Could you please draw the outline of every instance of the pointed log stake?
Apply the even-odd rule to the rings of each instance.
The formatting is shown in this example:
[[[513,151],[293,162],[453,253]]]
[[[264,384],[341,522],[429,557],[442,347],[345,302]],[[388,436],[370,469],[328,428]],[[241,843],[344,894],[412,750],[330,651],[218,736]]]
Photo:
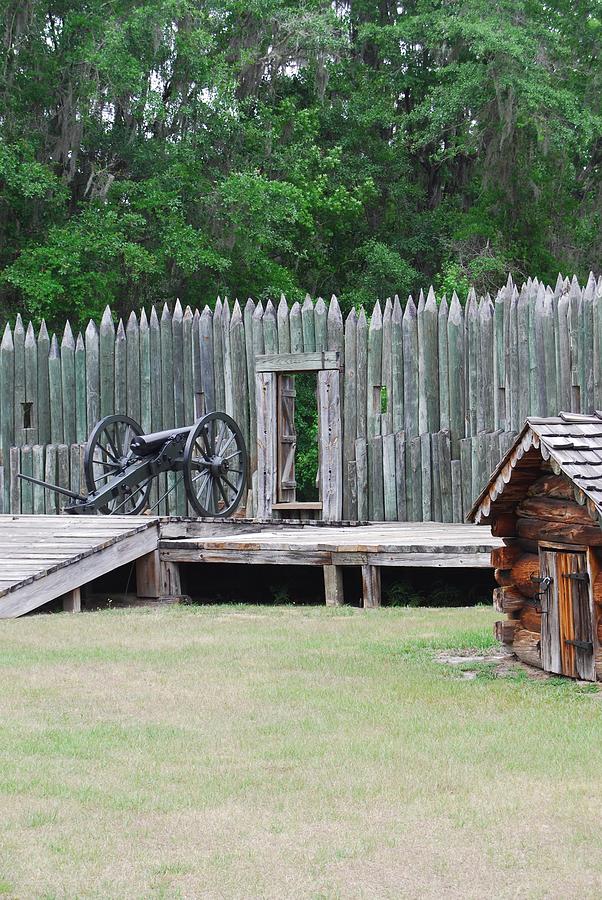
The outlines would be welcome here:
[[[349,466],[354,461],[354,448],[357,435],[357,417],[356,398],[357,378],[356,357],[357,317],[356,310],[352,308],[346,320],[344,337],[345,341],[344,409],[343,430],[343,519],[349,519],[351,515],[350,474]]]
[[[25,331],[21,315],[17,314],[13,335],[14,359],[14,429],[15,443],[20,446],[27,443],[24,427],[25,380]]]
[[[10,463],[10,449],[14,442],[14,347],[11,329],[8,322],[5,327],[0,347],[0,433],[2,456],[2,461],[5,472],[3,499],[3,511],[9,511],[10,497],[11,477],[6,477]]]
[[[39,410],[37,386],[38,377],[37,366],[37,347],[34,329],[30,321],[26,331],[24,346],[25,366],[25,399],[29,405],[29,425],[27,429],[27,439],[29,443],[38,443],[38,414]]]
[[[49,359],[50,408],[51,428],[51,437],[52,443],[63,444],[63,414],[62,393],[61,362],[58,341],[55,333],[51,340]]]
[[[404,429],[407,440],[419,435],[418,370],[417,310],[411,295],[406,304],[402,323],[403,345],[404,381]]]
[[[449,415],[449,423],[452,453],[453,458],[458,459],[460,455],[460,441],[465,435],[464,349],[464,327],[463,312],[457,295],[454,291],[447,318],[448,340],[447,344],[448,354]]]
[[[47,444],[51,441],[50,420],[50,403],[48,361],[50,346],[50,340],[45,321],[43,319],[38,333],[37,346],[37,397],[38,409],[37,413],[38,431],[38,439],[41,444]]]
[[[281,295],[277,310],[277,321],[278,353],[290,353],[290,338],[289,315],[288,305],[285,296]]]
[[[303,303],[301,312],[302,316],[303,334],[303,344],[305,352],[313,352],[316,350],[314,317],[314,305],[309,295],[306,295]]]
[[[132,311],[128,319],[126,329],[127,361],[127,414],[140,424],[141,414],[140,389],[141,364],[140,353],[140,330],[135,312]]]
[[[76,414],[75,377],[75,341],[69,321],[67,319],[61,344],[61,368],[63,415],[63,430],[65,442],[70,445],[76,442]]]
[[[200,369],[202,400],[202,414],[216,410],[214,370],[214,347],[213,324],[213,313],[209,307],[205,306],[200,316],[199,328],[200,338]]]
[[[126,414],[127,410],[127,347],[125,329],[121,318],[118,324],[115,341],[115,349],[114,364],[115,368],[114,387],[115,392],[114,409],[115,413]]]
[[[114,413],[114,365],[115,343],[115,332],[111,312],[108,306],[104,310],[101,322],[99,344],[100,380],[100,412],[101,418]]]
[[[368,438],[372,438],[380,434],[381,428],[381,397],[382,375],[382,314],[380,304],[377,300],[370,319],[368,335],[368,360],[367,397],[367,428]]]
[[[143,307],[140,315],[139,338],[140,380],[140,423],[144,433],[150,433],[152,430],[152,417],[151,408],[152,404],[151,383],[150,335],[150,328],[146,313]]]
[[[362,307],[357,318],[356,337],[356,363],[357,369],[356,382],[356,409],[357,423],[356,430],[358,438],[364,439],[367,435],[368,369],[368,324],[364,308]],[[360,474],[358,469],[358,501],[359,503],[360,479]]]
[[[100,356],[99,333],[96,325],[91,319],[86,327],[85,336],[86,362],[86,410],[90,431],[100,418]]]
[[[76,407],[75,411],[76,427],[76,441],[81,444],[86,442],[88,435],[87,420],[86,397],[86,353],[84,339],[80,331],[77,337],[75,349],[75,397]]]
[[[403,357],[403,336],[402,325],[403,315],[399,298],[396,294],[394,299],[391,322],[392,383],[392,427],[394,434],[404,430],[404,380]]]
[[[319,297],[316,302],[314,309],[315,343],[315,350],[320,352],[327,349],[327,311],[325,303],[323,299]]]

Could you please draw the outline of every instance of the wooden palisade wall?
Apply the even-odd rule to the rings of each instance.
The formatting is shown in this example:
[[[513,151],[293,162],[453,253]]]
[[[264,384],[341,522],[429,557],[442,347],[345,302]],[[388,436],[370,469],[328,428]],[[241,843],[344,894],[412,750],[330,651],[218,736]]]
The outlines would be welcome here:
[[[298,303],[217,300],[214,309],[153,308],[116,324],[108,307],[99,324],[90,321],[84,333],[74,335],[68,322],[62,335],[49,335],[44,323],[37,329],[21,320],[6,325],[0,347],[0,450],[4,466],[0,498],[4,511],[42,511],[40,494],[16,488],[10,474],[18,469],[53,474],[56,463],[62,481],[79,482],[79,447],[98,418],[113,412],[129,413],[147,432],[190,423],[201,413],[218,407],[238,420],[249,445],[252,472],[258,463],[255,359],[259,354],[339,351],[345,367],[341,375],[343,519],[461,521],[527,415],[554,415],[561,409],[586,412],[602,407],[602,281],[591,276],[585,286],[559,277],[554,289],[531,279],[519,288],[510,279],[494,298],[470,293],[463,306],[457,296],[437,302],[433,290],[403,303],[396,297],[369,309],[352,310],[344,321],[336,298]],[[183,492],[171,495],[158,512],[185,513]],[[254,479],[254,504],[261,509],[261,489]]]

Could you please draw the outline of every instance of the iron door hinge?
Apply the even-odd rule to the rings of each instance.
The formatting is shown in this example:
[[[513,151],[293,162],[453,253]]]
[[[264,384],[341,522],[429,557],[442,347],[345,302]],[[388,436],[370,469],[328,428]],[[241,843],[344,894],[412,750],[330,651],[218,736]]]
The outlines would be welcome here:
[[[573,640],[565,639],[565,643],[576,648],[590,653],[593,652],[593,643],[588,641],[578,640]]]
[[[563,573],[563,577],[572,580],[580,582],[589,583],[589,574],[586,572],[580,572],[576,573]]]

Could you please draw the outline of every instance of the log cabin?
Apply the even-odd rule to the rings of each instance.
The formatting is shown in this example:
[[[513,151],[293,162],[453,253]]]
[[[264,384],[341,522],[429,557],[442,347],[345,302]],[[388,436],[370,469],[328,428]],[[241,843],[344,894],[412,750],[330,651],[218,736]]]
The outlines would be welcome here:
[[[493,600],[495,609],[507,617],[495,623],[496,638],[509,647],[521,661],[549,672],[590,681],[602,680],[602,411],[592,415],[561,413],[555,418],[530,418],[476,500],[467,521],[490,526],[493,534],[503,539],[503,546],[492,551],[491,560],[497,585]]]

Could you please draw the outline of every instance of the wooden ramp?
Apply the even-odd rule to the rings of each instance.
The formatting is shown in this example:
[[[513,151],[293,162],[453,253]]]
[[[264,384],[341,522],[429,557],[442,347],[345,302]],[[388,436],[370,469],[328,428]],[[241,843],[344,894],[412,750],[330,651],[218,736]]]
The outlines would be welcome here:
[[[119,567],[154,551],[158,547],[159,523],[157,518],[122,516],[21,516],[1,515],[0,520],[0,618],[9,618],[22,615],[54,599],[77,592],[81,586]]]

